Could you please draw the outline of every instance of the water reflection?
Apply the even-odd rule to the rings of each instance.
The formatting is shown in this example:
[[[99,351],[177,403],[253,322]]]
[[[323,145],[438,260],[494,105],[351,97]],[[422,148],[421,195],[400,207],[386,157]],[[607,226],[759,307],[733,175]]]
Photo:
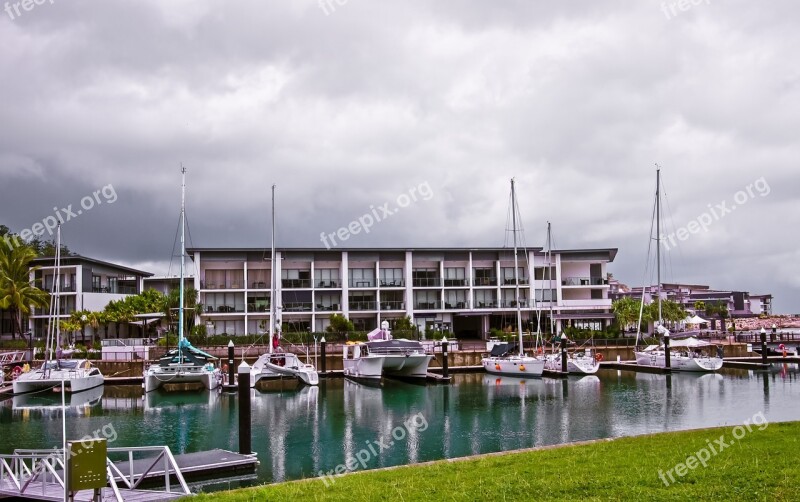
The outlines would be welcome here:
[[[683,429],[738,424],[760,411],[771,421],[800,419],[800,385],[797,365],[775,365],[768,371],[727,370],[719,374],[687,374],[659,375],[606,370],[583,378],[551,379],[523,379],[482,374],[455,375],[453,385],[423,386],[391,381],[372,387],[341,379],[325,380],[317,387],[288,388],[266,393],[252,391],[252,443],[260,461],[258,483],[314,476],[333,470],[366,448],[375,447],[375,454],[364,462],[365,469],[582,440]],[[140,389],[132,387],[106,387],[102,397],[68,408],[68,435],[76,438],[112,422],[119,436],[119,446],[167,444],[177,453],[219,448],[238,451],[238,396],[205,392],[176,394],[152,393],[143,397]],[[5,452],[17,447],[51,447],[60,443],[60,401],[49,412],[10,399],[0,406],[0,450]],[[410,417],[423,417],[427,427],[408,428]]]

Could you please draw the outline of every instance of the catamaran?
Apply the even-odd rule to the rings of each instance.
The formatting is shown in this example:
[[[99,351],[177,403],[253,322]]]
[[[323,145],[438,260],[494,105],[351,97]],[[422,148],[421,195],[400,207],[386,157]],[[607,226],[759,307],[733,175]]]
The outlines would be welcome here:
[[[53,283],[50,302],[48,330],[44,362],[40,368],[31,371],[27,365],[13,382],[13,391],[14,395],[46,390],[63,388],[65,392],[79,393],[104,385],[104,377],[98,368],[94,367],[88,359],[61,359],[61,335],[58,316],[60,311],[61,257],[61,228],[60,223],[57,228]]]
[[[273,380],[285,377],[295,378],[303,384],[314,386],[319,384],[318,374],[313,365],[302,362],[296,354],[280,350],[279,342],[280,338],[280,330],[276,335],[275,327],[280,328],[280,324],[277,320],[276,295],[275,226],[275,185],[272,184],[272,230],[271,253],[271,285],[268,353],[261,355],[251,368],[250,375],[250,384],[253,388],[262,380]]]
[[[180,218],[181,236],[180,280],[179,285],[178,343],[175,349],[168,351],[166,355],[160,358],[159,363],[149,366],[144,374],[144,384],[146,394],[166,385],[201,383],[208,390],[216,389],[222,382],[222,374],[215,364],[217,358],[194,347],[184,336],[184,298],[185,248],[185,177],[186,169],[182,166],[182,193]]]
[[[723,362],[722,358],[702,353],[701,347],[707,347],[715,345],[708,342],[705,342],[692,338],[681,340],[674,340],[671,344],[669,355],[671,369],[681,371],[704,372],[711,372],[719,370],[722,366]],[[661,297],[661,258],[660,254],[661,242],[661,230],[660,226],[661,210],[661,191],[660,168],[657,168],[657,183],[655,199],[656,243],[658,321],[655,326],[656,332],[662,336],[662,340],[669,340],[670,332],[663,324]],[[639,343],[644,302],[644,295],[647,288],[643,287],[634,353],[638,365],[667,368],[666,351],[663,343],[656,345],[651,345],[642,350],[638,348]],[[674,350],[681,347],[687,350]]]
[[[511,184],[511,203],[514,263],[515,298],[518,336],[518,345],[512,344],[499,344],[494,346],[488,356],[482,358],[482,365],[487,372],[494,374],[514,375],[520,377],[540,377],[544,370],[545,362],[544,358],[526,355],[524,351],[522,329],[520,291],[518,273],[517,224],[518,207],[516,202],[515,187],[515,182],[512,177]]]

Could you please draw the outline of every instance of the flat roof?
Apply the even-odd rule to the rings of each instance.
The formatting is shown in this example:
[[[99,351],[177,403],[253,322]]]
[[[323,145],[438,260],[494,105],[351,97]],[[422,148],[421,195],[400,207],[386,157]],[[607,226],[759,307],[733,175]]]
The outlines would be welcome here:
[[[152,277],[152,273],[139,270],[109,262],[104,261],[80,255],[61,256],[61,265],[64,266],[75,265],[79,263],[90,263],[104,266],[126,272],[135,275],[146,277]],[[47,264],[47,266],[54,266],[55,257],[51,256],[52,257],[39,257],[32,260],[32,263],[37,264]],[[77,263],[68,263],[70,262],[79,262]]]
[[[379,252],[416,251],[427,252],[480,251],[513,251],[512,247],[365,247],[359,248],[337,247],[329,249],[325,248],[287,247],[276,247],[276,251],[307,252]],[[586,249],[555,249],[550,252],[554,254],[585,254],[608,253],[610,262],[614,260],[619,248],[588,248]],[[249,248],[193,247],[187,248],[186,253],[203,252],[235,252],[248,253],[269,251],[268,248],[257,247]],[[538,253],[544,253],[544,247],[528,247],[524,249]]]

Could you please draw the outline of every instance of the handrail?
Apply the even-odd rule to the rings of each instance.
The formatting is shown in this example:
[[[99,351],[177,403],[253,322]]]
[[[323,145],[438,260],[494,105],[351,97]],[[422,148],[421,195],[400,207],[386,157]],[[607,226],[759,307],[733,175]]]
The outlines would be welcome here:
[[[118,500],[122,500],[117,483],[118,478],[128,489],[135,490],[159,464],[163,459],[165,493],[178,493],[172,489],[170,477],[175,475],[180,486],[180,492],[188,496],[191,492],[169,447],[165,446],[144,446],[142,447],[116,447],[107,449],[108,454],[127,453],[127,460],[120,463],[121,469],[107,456],[107,481]],[[9,479],[20,495],[24,494],[33,481],[41,480],[43,491],[46,484],[57,484],[62,490],[65,486],[65,481],[59,473],[63,474],[66,470],[63,459],[64,451],[60,449],[17,449],[11,454],[0,454],[0,481]],[[134,453],[153,452],[157,453],[149,467],[140,473],[134,472]],[[123,474],[122,470],[127,470],[129,475]]]

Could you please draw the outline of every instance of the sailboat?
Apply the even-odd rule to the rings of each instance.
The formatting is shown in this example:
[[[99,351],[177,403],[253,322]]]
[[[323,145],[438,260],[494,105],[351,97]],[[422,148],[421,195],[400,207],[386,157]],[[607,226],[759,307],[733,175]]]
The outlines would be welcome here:
[[[13,391],[15,395],[61,388],[66,392],[77,393],[100,387],[104,384],[104,377],[98,368],[94,367],[88,359],[61,359],[61,335],[58,316],[60,312],[61,256],[61,228],[60,223],[57,227],[53,285],[51,291],[48,330],[44,362],[40,368],[31,371],[26,364],[24,371],[13,381]]]
[[[545,359],[532,356],[525,355],[523,343],[520,294],[518,271],[517,226],[518,207],[516,202],[515,182],[512,177],[511,182],[511,204],[514,253],[514,274],[516,311],[518,338],[518,347],[514,343],[502,344],[495,344],[488,356],[482,358],[482,365],[487,372],[494,374],[511,375],[521,377],[540,377],[544,371]]]
[[[169,351],[160,359],[158,364],[154,364],[148,367],[144,374],[145,393],[149,393],[167,384],[171,385],[182,384],[201,384],[207,389],[211,390],[216,388],[221,384],[222,378],[220,371],[215,365],[216,358],[192,346],[190,342],[184,337],[184,311],[185,237],[185,188],[186,168],[182,166],[182,191],[180,221],[181,233],[181,249],[179,295],[178,340],[177,348]]]
[[[709,343],[690,338],[682,340],[675,340],[669,350],[670,362],[670,368],[677,371],[710,372],[717,371],[722,367],[723,361],[721,357],[704,354],[698,348],[714,345]],[[660,226],[661,212],[661,191],[660,168],[657,168],[656,206],[655,210],[656,230],[656,241],[658,321],[655,326],[657,333],[661,334],[664,340],[669,340],[670,332],[663,324],[661,297],[661,230]],[[645,287],[643,287],[634,353],[638,365],[666,368],[666,351],[663,344],[646,346],[643,350],[639,350],[640,329],[643,311]],[[679,347],[685,350],[672,350]]]
[[[594,374],[599,370],[600,364],[591,348],[578,352],[567,353],[567,372],[571,374],[585,375]],[[551,261],[552,251],[551,225],[548,221],[547,232],[547,248],[546,253],[547,257],[548,289],[553,292],[552,277],[552,265]],[[550,371],[562,371],[561,353],[554,352],[545,356],[545,368]],[[554,298],[550,298],[550,333],[552,339],[553,331],[553,311],[552,307]],[[567,338],[562,333],[562,339]]]
[[[271,254],[271,268],[270,273],[271,279],[270,315],[268,352],[260,356],[251,368],[250,376],[251,380],[250,385],[254,387],[262,380],[272,380],[284,377],[295,378],[303,384],[313,386],[319,383],[318,374],[313,365],[302,362],[295,353],[276,350],[280,348],[278,343],[280,336],[275,334],[275,326],[280,327],[280,323],[276,322],[276,287],[275,234],[275,185],[272,184],[272,231]]]

